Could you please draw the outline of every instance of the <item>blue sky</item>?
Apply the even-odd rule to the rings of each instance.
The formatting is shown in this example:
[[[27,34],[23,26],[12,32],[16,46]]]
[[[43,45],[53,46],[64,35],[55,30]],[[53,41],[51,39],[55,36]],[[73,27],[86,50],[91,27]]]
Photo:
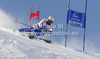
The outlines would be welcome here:
[[[55,28],[54,31],[64,31],[66,30],[66,26],[67,12],[68,4],[68,0],[8,0],[10,1],[6,0],[0,0],[0,8],[6,12],[7,13],[8,13],[18,20],[27,24],[28,24],[28,22],[29,18],[32,5],[33,5],[33,12],[36,12],[40,6],[40,20],[44,18],[46,18],[50,15],[54,17],[55,19],[54,25],[63,24],[64,28],[61,29]],[[100,45],[99,47],[100,43],[100,26],[99,28],[100,22],[99,24],[100,20],[99,19],[100,15],[99,10],[100,12],[100,0],[88,0],[87,18],[86,23],[86,49],[88,52],[91,49],[94,49],[96,53],[100,53]],[[80,50],[81,49],[83,48],[81,47],[82,45],[83,33],[83,29],[81,28],[79,28],[68,25],[69,27],[68,26],[68,31],[73,32],[71,31],[75,31],[79,33],[79,35],[77,36],[68,36],[68,43],[69,41],[68,45],[69,43],[68,47],[72,46],[73,48],[77,48],[75,47],[79,48],[77,46],[80,46]],[[70,8],[79,12],[85,12],[85,0],[71,0]],[[65,37],[66,36],[61,36],[57,35],[59,36],[51,36],[48,38],[55,42],[63,45],[62,42],[64,41]],[[76,47],[71,45],[71,44],[75,42],[72,41],[74,41],[77,43]],[[35,23],[37,22],[31,21],[31,26],[34,22]],[[79,43],[80,45],[77,45],[79,44],[76,41],[80,42]],[[91,48],[89,49],[88,47],[91,46]],[[93,50],[90,51],[91,52]]]

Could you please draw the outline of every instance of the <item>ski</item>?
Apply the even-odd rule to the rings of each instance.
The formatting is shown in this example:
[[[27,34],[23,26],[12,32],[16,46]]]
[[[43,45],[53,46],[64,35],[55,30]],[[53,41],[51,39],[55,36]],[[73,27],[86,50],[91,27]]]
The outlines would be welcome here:
[[[28,37],[30,39],[34,39],[41,40],[47,43],[52,43],[52,41],[51,40],[47,40],[42,38],[38,38],[37,36],[29,34],[27,35],[22,34],[17,30],[13,30],[13,32],[24,37]]]
[[[47,40],[42,38],[39,38],[33,35],[29,35],[29,37],[28,35],[29,39],[35,39],[33,38],[40,40],[41,40],[47,43],[52,43],[52,41],[51,40]]]

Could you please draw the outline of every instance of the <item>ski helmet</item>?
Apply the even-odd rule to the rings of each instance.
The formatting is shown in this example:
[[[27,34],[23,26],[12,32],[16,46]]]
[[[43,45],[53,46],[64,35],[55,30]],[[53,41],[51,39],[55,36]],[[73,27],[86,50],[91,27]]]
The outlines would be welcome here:
[[[48,20],[54,22],[54,19],[51,15],[50,17],[49,15]]]

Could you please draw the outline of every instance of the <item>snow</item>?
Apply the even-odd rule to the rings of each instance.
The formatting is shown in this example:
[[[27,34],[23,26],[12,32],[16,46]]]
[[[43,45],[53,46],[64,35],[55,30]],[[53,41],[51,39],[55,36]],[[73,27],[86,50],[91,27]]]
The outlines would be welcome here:
[[[22,36],[17,33],[15,33],[11,30],[6,28],[0,27],[0,59],[97,59],[97,58],[86,54],[81,52],[76,51],[73,49],[69,48],[65,48],[64,46],[57,44],[51,43],[53,44],[49,44],[42,41],[33,39],[34,40],[28,39],[30,38],[24,37]]]

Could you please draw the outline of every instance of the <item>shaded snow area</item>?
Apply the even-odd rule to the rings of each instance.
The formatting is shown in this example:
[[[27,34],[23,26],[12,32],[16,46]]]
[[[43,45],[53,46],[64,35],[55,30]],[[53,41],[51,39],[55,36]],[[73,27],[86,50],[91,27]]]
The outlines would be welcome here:
[[[0,59],[99,59],[94,57],[81,52],[76,51],[73,49],[69,48],[65,48],[64,46],[57,44],[52,43],[50,44],[44,42],[39,40],[32,39],[32,40],[26,37],[24,37],[20,35],[16,34],[11,30],[3,28],[0,27]]]

